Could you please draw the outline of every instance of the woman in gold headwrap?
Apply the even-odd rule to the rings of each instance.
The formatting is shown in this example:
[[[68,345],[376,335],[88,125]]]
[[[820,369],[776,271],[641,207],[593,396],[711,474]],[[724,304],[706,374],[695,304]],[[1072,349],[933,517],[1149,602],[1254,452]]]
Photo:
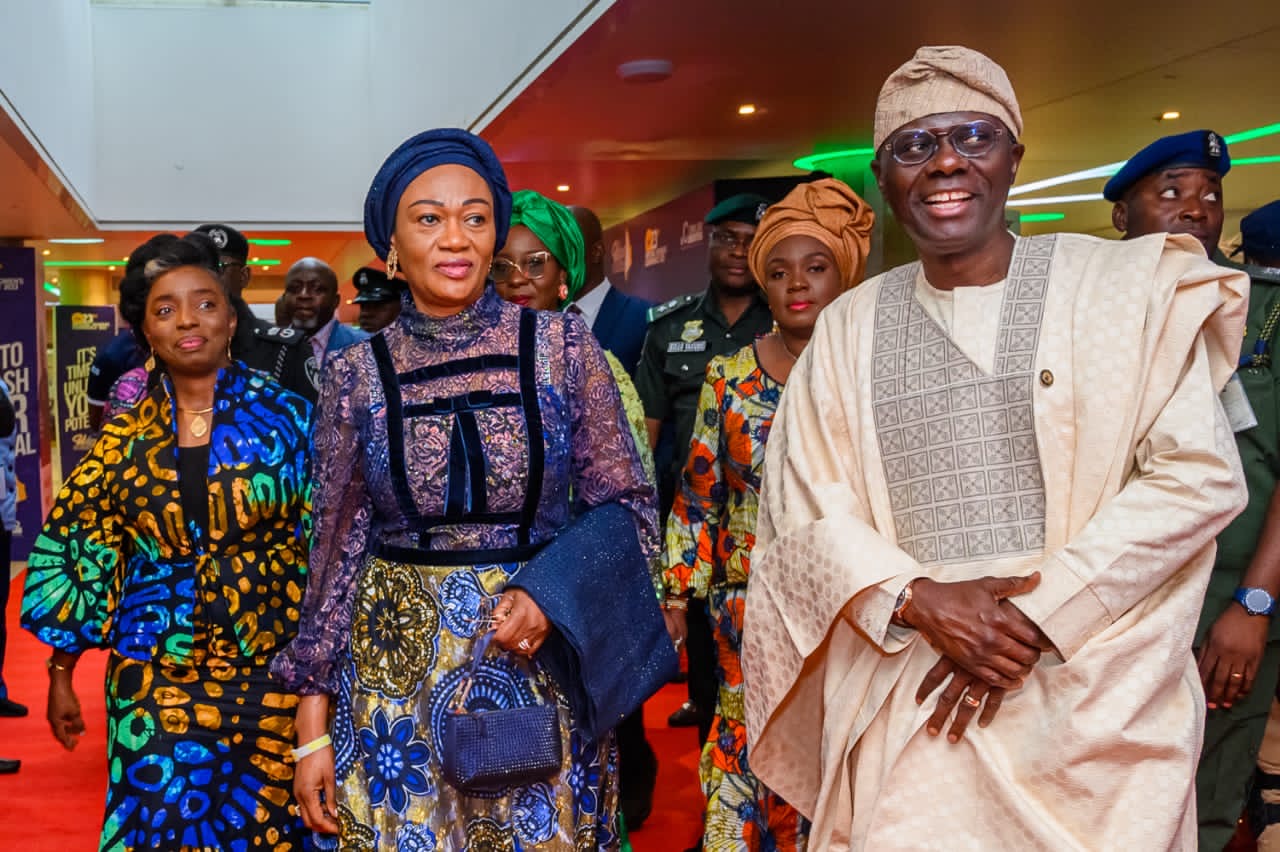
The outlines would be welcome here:
[[[775,411],[786,380],[812,334],[820,310],[862,280],[874,217],[870,207],[841,181],[826,179],[800,185],[767,211],[759,225],[748,257],[752,272],[766,292],[775,321],[775,331],[732,355],[711,360],[701,395],[689,457],[667,528],[665,573],[668,625],[674,640],[682,642],[686,629],[684,602],[689,596],[706,597],[718,651],[719,696],[711,733],[703,749],[699,773],[707,800],[703,848],[719,850],[805,849],[808,824],[796,810],[764,787],[749,769],[743,706],[743,682],[739,660],[740,638],[765,446]]]

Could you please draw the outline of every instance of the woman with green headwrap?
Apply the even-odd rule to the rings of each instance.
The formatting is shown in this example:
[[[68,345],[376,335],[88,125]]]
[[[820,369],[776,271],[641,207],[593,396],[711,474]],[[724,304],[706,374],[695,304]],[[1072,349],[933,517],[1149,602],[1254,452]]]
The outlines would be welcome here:
[[[496,255],[491,266],[491,274],[499,294],[504,300],[539,310],[559,310],[573,301],[583,284],[585,276],[585,250],[582,234],[571,212],[564,206],[532,190],[521,190],[513,193],[511,224],[505,245]],[[644,422],[643,408],[631,380],[622,364],[609,351],[604,352],[616,380],[641,462],[650,480],[654,481],[654,467]]]

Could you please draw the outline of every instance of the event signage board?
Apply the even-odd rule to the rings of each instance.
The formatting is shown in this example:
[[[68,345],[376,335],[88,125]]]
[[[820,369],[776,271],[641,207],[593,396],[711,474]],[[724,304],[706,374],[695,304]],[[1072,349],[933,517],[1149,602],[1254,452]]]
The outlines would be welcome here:
[[[24,558],[41,527],[43,516],[42,492],[39,363],[44,354],[40,346],[39,331],[42,307],[37,281],[35,251],[29,248],[0,246],[0,377],[7,385],[16,414],[15,467],[18,487],[17,522],[12,547],[15,558]]]
[[[55,375],[53,385],[55,391],[56,429],[63,480],[95,442],[97,432],[90,425],[88,387],[91,366],[99,350],[112,341],[116,330],[116,312],[113,306],[83,306],[58,304],[54,308]]]

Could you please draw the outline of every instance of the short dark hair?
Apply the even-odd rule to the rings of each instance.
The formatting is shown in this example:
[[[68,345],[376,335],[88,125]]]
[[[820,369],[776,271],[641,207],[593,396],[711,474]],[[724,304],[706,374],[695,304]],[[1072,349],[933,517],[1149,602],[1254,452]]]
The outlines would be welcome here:
[[[123,317],[131,325],[142,343],[141,332],[147,298],[153,282],[165,273],[186,266],[194,266],[211,271],[230,302],[230,294],[220,274],[221,264],[218,250],[213,241],[203,234],[194,232],[180,238],[170,233],[160,234],[150,239],[131,254],[121,283],[120,310]]]

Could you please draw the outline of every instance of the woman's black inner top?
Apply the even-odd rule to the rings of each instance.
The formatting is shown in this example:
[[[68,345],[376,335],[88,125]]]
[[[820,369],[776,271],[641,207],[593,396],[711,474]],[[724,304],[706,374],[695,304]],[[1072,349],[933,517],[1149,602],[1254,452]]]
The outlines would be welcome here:
[[[208,494],[208,474],[209,444],[187,447],[179,447],[179,482],[181,502],[184,515],[188,522],[194,520],[203,534],[207,534],[209,519]]]

